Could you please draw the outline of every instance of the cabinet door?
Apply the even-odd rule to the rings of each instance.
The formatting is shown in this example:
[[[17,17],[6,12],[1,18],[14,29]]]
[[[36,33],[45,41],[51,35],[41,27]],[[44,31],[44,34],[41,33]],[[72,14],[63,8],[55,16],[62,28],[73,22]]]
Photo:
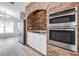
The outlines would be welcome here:
[[[28,32],[28,35],[27,44],[31,46],[32,48],[34,46],[34,42],[33,38],[34,40],[33,33]]]
[[[37,40],[36,44],[36,48],[40,53],[40,46],[41,42],[40,39],[40,35],[41,34],[37,33],[36,42]]]
[[[30,39],[30,43],[31,47],[34,47],[34,34],[32,33],[29,34],[32,36],[28,36],[32,39]]]
[[[32,48],[37,49],[35,47],[36,43],[35,45],[36,41],[36,39],[35,35],[36,37],[35,33],[32,33],[32,37],[31,35],[32,39],[32,43],[31,41],[32,45]]]
[[[27,32],[27,43],[29,46],[30,42],[30,38],[31,40],[30,36],[31,36],[29,32]]]
[[[30,42],[31,44],[31,33],[29,31],[27,34],[28,38],[27,36],[27,44],[31,46]]]
[[[40,47],[41,54],[42,52],[45,56],[47,53],[47,44],[46,35],[45,34],[41,34],[40,37],[41,44],[40,42],[41,46]]]
[[[39,37],[38,33],[35,33],[33,34],[34,38],[33,36],[34,41],[33,46],[34,44],[33,48],[40,52],[39,45],[40,41],[39,40],[40,37]]]

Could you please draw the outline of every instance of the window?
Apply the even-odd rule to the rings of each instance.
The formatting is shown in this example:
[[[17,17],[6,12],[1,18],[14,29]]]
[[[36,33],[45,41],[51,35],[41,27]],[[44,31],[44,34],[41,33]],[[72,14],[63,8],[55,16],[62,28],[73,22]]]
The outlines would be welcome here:
[[[4,20],[3,16],[4,16],[1,12],[0,15],[0,33],[4,33]]]
[[[0,33],[4,33],[4,23],[0,18]]]
[[[6,22],[5,29],[5,33],[13,33],[14,31],[14,22]]]
[[[7,33],[13,33],[14,31],[14,23],[13,19],[9,16],[8,18],[7,16],[5,20],[5,15],[0,14],[0,34]]]

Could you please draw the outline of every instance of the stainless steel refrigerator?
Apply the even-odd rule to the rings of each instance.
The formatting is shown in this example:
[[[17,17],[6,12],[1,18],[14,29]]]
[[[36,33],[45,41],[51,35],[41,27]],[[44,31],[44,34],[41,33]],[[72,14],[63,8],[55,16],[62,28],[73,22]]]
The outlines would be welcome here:
[[[24,15],[26,15],[24,13],[20,13],[21,15],[20,14],[20,19],[18,25],[18,41],[23,44],[25,44],[26,40],[26,33],[25,29],[26,29],[25,23],[26,23],[24,19]]]

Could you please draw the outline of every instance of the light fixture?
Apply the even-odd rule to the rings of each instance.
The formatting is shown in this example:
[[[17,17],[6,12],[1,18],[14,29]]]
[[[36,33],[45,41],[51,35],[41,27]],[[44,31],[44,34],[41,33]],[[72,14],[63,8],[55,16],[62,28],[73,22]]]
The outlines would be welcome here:
[[[14,5],[14,2],[10,2],[11,5]]]
[[[2,14],[0,14],[0,16],[5,16]]]

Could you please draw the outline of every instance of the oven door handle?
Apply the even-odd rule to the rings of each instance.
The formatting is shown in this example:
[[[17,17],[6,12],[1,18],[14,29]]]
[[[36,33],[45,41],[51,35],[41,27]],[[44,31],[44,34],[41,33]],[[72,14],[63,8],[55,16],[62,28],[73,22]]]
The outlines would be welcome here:
[[[71,31],[75,31],[75,29],[49,29],[52,30],[60,30]]]

